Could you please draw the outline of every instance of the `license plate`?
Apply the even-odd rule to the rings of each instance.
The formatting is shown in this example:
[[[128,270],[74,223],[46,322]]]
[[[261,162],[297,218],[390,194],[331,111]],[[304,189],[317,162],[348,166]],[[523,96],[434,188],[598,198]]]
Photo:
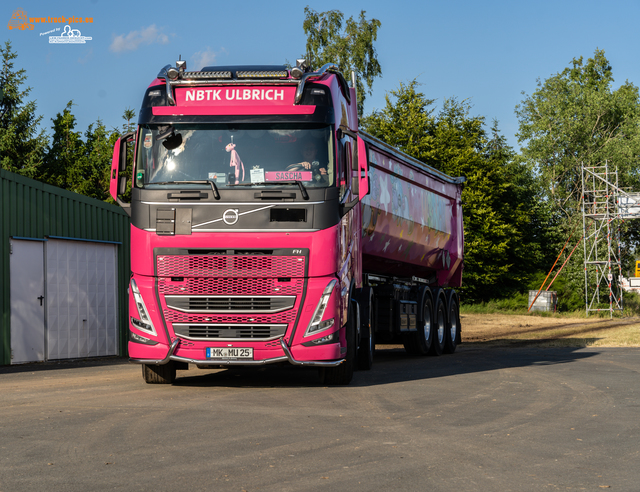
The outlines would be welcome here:
[[[253,359],[253,348],[240,348],[223,347],[219,348],[206,348],[206,355],[207,359],[225,359],[229,360],[234,359]]]

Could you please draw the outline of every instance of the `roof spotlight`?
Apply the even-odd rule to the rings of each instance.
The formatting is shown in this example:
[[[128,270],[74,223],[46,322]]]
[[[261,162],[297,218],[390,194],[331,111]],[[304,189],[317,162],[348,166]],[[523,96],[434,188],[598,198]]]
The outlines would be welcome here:
[[[179,71],[177,68],[173,67],[172,67],[167,70],[167,75],[171,80],[175,80],[177,79],[179,75]]]
[[[297,59],[296,62],[296,67],[291,68],[291,76],[297,79],[301,78],[303,74],[306,70],[307,69],[306,60],[304,59]]]

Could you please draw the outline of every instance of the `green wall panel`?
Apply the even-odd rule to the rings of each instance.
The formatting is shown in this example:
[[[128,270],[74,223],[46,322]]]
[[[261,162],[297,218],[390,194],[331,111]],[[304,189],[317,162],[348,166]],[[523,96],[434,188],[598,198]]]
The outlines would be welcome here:
[[[57,237],[114,242],[118,243],[118,296],[120,335],[120,355],[127,355],[126,351],[128,335],[128,302],[127,291],[130,274],[130,224],[129,217],[120,207],[32,180],[4,170],[0,171],[0,365],[10,364],[10,284],[9,271],[10,253],[9,246],[11,237],[42,239],[49,237]]]

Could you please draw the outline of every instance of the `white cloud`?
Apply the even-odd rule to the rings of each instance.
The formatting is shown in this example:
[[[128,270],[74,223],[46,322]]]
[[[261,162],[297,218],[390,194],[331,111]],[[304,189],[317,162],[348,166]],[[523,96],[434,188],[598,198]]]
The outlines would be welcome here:
[[[212,66],[215,62],[217,57],[220,53],[226,51],[223,49],[217,53],[208,46],[205,50],[197,52],[191,56],[190,64],[189,68],[195,70],[199,70],[207,66]]]
[[[113,40],[109,49],[114,52],[118,53],[128,51],[133,51],[139,48],[140,45],[161,44],[168,44],[170,38],[153,24],[138,31],[132,31],[127,34],[114,35]]]

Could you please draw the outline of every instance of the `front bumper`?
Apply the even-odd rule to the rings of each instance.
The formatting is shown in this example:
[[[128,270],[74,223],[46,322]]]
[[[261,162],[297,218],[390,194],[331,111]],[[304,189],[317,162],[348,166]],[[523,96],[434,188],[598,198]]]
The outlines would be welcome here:
[[[345,362],[344,358],[336,360],[306,360],[302,361],[294,358],[284,339],[280,337],[279,342],[284,354],[273,357],[260,360],[224,360],[200,359],[174,355],[180,344],[180,339],[175,339],[172,343],[165,357],[161,359],[148,359],[130,358],[130,362],[135,363],[161,365],[166,364],[171,361],[181,362],[195,364],[200,366],[204,365],[221,366],[257,366],[281,362],[288,362],[295,366],[318,367],[335,367]]]

